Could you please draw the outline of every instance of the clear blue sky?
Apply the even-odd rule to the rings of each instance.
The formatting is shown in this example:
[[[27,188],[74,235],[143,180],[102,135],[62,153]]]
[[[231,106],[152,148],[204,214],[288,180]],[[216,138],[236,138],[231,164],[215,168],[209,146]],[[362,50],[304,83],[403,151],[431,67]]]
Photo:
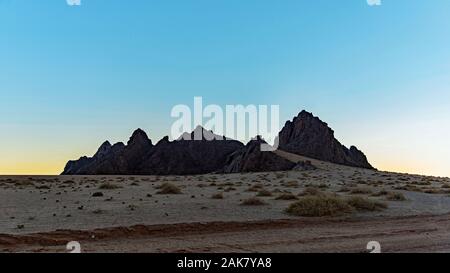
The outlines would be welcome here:
[[[126,141],[134,129],[140,127],[147,131],[154,142],[169,132],[171,123],[170,110],[176,103],[192,104],[193,96],[203,96],[205,103],[228,104],[280,104],[282,121],[289,119],[303,109],[311,111],[329,123],[343,144],[355,144],[364,151],[375,166],[381,169],[450,176],[450,0],[382,0],[382,6],[369,7],[365,0],[279,0],[82,0],[82,6],[69,7],[64,0],[0,0],[0,173],[59,173],[67,160],[93,154],[102,140]]]

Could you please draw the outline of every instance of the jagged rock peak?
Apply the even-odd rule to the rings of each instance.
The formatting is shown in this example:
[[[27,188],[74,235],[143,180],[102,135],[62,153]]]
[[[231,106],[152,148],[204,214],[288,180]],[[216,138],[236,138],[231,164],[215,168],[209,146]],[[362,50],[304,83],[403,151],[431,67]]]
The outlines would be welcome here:
[[[95,157],[101,157],[107,154],[108,154],[112,147],[111,143],[109,141],[105,141],[99,148],[94,156]]]
[[[146,132],[139,128],[136,130],[135,130],[127,143],[127,145],[141,144],[146,145],[151,145],[152,143],[150,139],[148,137],[146,133]]]
[[[334,131],[325,123],[311,113],[303,110],[292,121],[288,121],[279,134],[279,140],[280,148],[285,151],[317,159],[345,165],[366,168],[372,168],[364,154],[355,147],[349,149],[342,145],[334,136]]]
[[[157,142],[156,146],[157,146],[164,143],[170,143],[170,141],[169,136],[164,136],[162,139]]]
[[[208,130],[203,127],[199,125],[190,133],[186,132],[181,135],[178,139],[179,140],[224,140],[227,139],[223,136],[222,136],[215,134],[212,130]]]

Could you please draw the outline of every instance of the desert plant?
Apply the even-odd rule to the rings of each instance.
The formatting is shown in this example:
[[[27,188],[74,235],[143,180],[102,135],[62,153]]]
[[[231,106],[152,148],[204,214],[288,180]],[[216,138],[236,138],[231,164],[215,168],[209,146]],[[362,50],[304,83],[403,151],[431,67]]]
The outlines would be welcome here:
[[[296,216],[312,217],[335,216],[344,214],[352,211],[352,207],[344,200],[338,197],[334,196],[308,196],[302,198],[298,201],[290,205],[285,211],[289,214]]]
[[[290,193],[284,193],[280,195],[275,198],[275,200],[296,200],[298,199],[294,194]]]
[[[268,197],[272,196],[272,193],[270,191],[264,189],[260,190],[257,194],[257,196],[264,197]]]
[[[307,187],[298,195],[301,196],[313,196],[324,195],[324,193],[320,190],[318,188],[312,187]]]
[[[158,187],[161,190],[156,193],[158,194],[181,194],[181,192],[180,188],[173,184],[169,183],[163,183],[162,185]]]
[[[352,189],[351,189],[350,193],[353,194],[371,194],[372,192],[373,191],[369,188],[363,187],[357,187]]]
[[[299,187],[299,182],[297,181],[287,181],[289,182],[284,182],[282,185],[286,187],[295,188]]]
[[[250,198],[242,201],[241,205],[246,206],[256,206],[265,205],[266,203],[260,199],[255,197],[251,198]]]
[[[224,198],[223,193],[217,193],[211,196],[213,197],[210,198],[215,199],[223,199]]]
[[[260,191],[263,187],[262,185],[256,184],[257,185],[253,185],[246,190],[248,192],[256,192]]]
[[[116,185],[112,183],[107,182],[102,184],[99,187],[99,189],[106,190],[118,189],[122,187],[117,185]]]
[[[406,198],[403,193],[397,192],[389,192],[387,195],[386,199],[390,201],[405,201],[406,199]]]
[[[386,204],[381,202],[370,200],[370,199],[359,196],[355,196],[347,199],[347,204],[359,211],[380,211],[387,208]]]

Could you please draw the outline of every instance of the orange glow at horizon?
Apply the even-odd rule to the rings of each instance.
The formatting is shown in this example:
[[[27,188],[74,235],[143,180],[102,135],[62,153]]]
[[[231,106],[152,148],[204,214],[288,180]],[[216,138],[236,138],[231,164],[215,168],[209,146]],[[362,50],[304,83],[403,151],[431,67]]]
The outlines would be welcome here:
[[[33,161],[19,163],[15,162],[6,162],[0,159],[0,175],[59,175],[63,170],[66,162],[62,161],[32,162]],[[438,176],[449,177],[449,174],[436,172],[431,166],[425,166],[412,161],[400,163],[393,160],[389,160],[385,161],[381,160],[373,160],[371,162],[375,168],[381,171],[400,173],[415,174],[427,176]]]

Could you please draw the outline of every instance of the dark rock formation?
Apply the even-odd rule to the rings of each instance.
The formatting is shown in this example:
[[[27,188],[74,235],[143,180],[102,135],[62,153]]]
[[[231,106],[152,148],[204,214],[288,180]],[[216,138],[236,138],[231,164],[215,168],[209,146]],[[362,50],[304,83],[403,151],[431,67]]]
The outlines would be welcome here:
[[[269,151],[261,151],[261,144],[267,144],[262,138],[258,136],[255,140],[250,141],[245,147],[233,153],[228,159],[223,171],[225,173],[257,172],[284,171],[292,169],[296,164],[286,159],[281,157],[274,153]]]
[[[124,152],[119,159],[126,167],[127,172],[134,174],[139,171],[139,166],[152,152],[153,145],[152,142],[144,131],[138,128],[132,135],[127,143],[126,148],[125,146]]]
[[[240,142],[216,135],[212,131],[208,131],[198,126],[192,133],[185,133],[177,140],[171,142],[167,136],[154,145],[143,130],[139,129],[133,133],[126,145],[122,143],[112,145],[107,141],[103,143],[93,157],[82,157],[78,160],[68,162],[62,175],[175,175],[202,174],[221,171],[226,173],[243,172],[257,172],[290,170],[296,165],[272,152],[262,152],[260,148],[261,144],[265,143],[261,138],[251,141],[245,146]],[[303,111],[292,121],[288,121],[279,135],[279,147],[285,151],[321,160],[352,166],[367,168],[372,168],[364,154],[355,147],[348,149],[337,141],[334,137],[334,133],[326,124],[310,113]],[[315,166],[305,163],[299,164],[295,168],[302,170],[311,169]]]
[[[83,157],[76,161],[69,161],[64,170],[63,175],[104,175],[127,174],[133,174],[137,165],[144,159],[147,154],[151,151],[152,145],[145,132],[138,128],[133,134],[126,146],[120,142],[112,146],[108,141],[104,142],[92,158]]]
[[[279,134],[279,146],[282,150],[293,153],[321,160],[351,166],[366,168],[373,168],[369,163],[365,155],[354,146],[349,149],[342,145],[334,136],[334,131],[328,127],[328,125],[308,112],[303,111],[291,121],[288,121]]]
[[[135,174],[144,175],[170,175],[202,174],[213,172],[223,168],[224,163],[230,154],[242,148],[244,145],[238,141],[233,140],[208,140],[202,137],[199,140],[185,140],[189,134],[183,134],[184,137],[172,142],[166,137],[161,140],[154,147],[144,131],[138,129],[132,135],[126,146],[122,143],[118,143],[113,146],[108,142],[103,143],[96,154],[91,158],[83,157],[76,161],[69,161],[66,166],[63,175],[105,175],[112,174],[131,175]],[[192,139],[196,135],[205,136],[210,139],[212,132],[204,130],[202,127],[198,127],[191,133]]]
[[[222,168],[229,155],[243,147],[241,142],[233,140],[209,140],[212,132],[206,130],[201,127],[197,127],[191,134],[185,134],[178,140],[171,142],[166,137],[159,142],[154,148],[150,156],[141,164],[137,173],[142,174],[147,174],[166,175],[170,174],[175,175],[201,174],[214,172]],[[197,137],[200,132],[200,138]],[[197,134],[196,138],[193,137]]]

